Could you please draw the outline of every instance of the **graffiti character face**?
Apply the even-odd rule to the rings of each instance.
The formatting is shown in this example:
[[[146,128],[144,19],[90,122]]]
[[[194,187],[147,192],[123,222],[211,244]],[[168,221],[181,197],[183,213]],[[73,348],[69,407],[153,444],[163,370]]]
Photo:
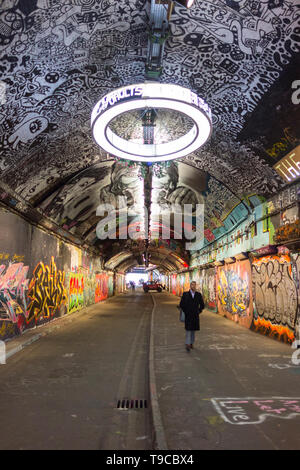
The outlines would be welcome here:
[[[32,134],[35,134],[42,126],[42,122],[38,119],[36,120],[31,122],[29,126],[29,129]]]
[[[45,77],[45,81],[52,84],[56,83],[59,79],[59,74],[55,72],[50,72],[48,73],[47,73]]]
[[[38,135],[46,129],[49,123],[47,118],[38,116],[33,114],[28,114],[24,119],[18,127],[16,127],[14,133],[8,138],[8,142],[13,145],[14,150],[18,146],[19,142],[26,143]]]

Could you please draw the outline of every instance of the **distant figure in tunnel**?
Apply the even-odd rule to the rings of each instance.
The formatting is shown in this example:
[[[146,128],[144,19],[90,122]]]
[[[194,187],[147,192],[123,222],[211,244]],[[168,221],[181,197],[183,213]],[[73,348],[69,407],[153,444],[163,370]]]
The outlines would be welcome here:
[[[179,307],[182,309],[185,315],[185,323],[186,337],[185,346],[188,353],[193,348],[193,344],[195,340],[195,331],[201,330],[200,329],[199,315],[204,308],[204,302],[201,293],[196,291],[196,282],[192,281],[190,284],[190,289],[188,292],[184,292],[181,299]]]
[[[134,281],[130,281],[130,284],[132,291],[135,291],[135,282]]]

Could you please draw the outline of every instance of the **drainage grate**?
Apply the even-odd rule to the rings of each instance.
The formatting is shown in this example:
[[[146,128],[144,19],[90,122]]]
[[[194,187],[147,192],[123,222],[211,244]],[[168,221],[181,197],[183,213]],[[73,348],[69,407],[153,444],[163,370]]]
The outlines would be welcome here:
[[[118,400],[117,404],[117,408],[122,410],[133,409],[146,409],[147,407],[147,400],[137,399],[130,399],[132,400],[126,399],[122,399],[124,400]]]

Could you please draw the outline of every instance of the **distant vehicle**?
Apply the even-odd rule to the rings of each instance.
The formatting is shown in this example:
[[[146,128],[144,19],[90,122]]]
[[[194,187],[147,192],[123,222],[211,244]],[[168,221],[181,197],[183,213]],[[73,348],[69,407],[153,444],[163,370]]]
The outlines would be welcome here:
[[[157,292],[161,292],[162,290],[162,285],[155,281],[148,281],[143,283],[143,289],[146,294],[149,290],[156,290]]]

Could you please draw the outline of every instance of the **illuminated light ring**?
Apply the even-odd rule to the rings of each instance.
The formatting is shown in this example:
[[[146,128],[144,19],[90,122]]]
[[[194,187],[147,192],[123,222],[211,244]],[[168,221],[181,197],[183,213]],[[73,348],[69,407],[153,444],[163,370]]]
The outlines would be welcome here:
[[[148,83],[144,84],[132,85],[118,89],[102,98],[93,109],[91,121],[93,136],[97,144],[108,153],[120,158],[144,162],[155,162],[171,160],[183,157],[195,151],[209,139],[212,131],[211,112],[207,104],[195,94],[188,89],[177,85]],[[148,108],[153,109],[166,109],[175,111],[185,115],[192,119],[194,124],[191,130],[183,136],[173,141],[161,144],[140,144],[128,141],[115,134],[109,127],[110,122],[117,116],[130,111]]]

